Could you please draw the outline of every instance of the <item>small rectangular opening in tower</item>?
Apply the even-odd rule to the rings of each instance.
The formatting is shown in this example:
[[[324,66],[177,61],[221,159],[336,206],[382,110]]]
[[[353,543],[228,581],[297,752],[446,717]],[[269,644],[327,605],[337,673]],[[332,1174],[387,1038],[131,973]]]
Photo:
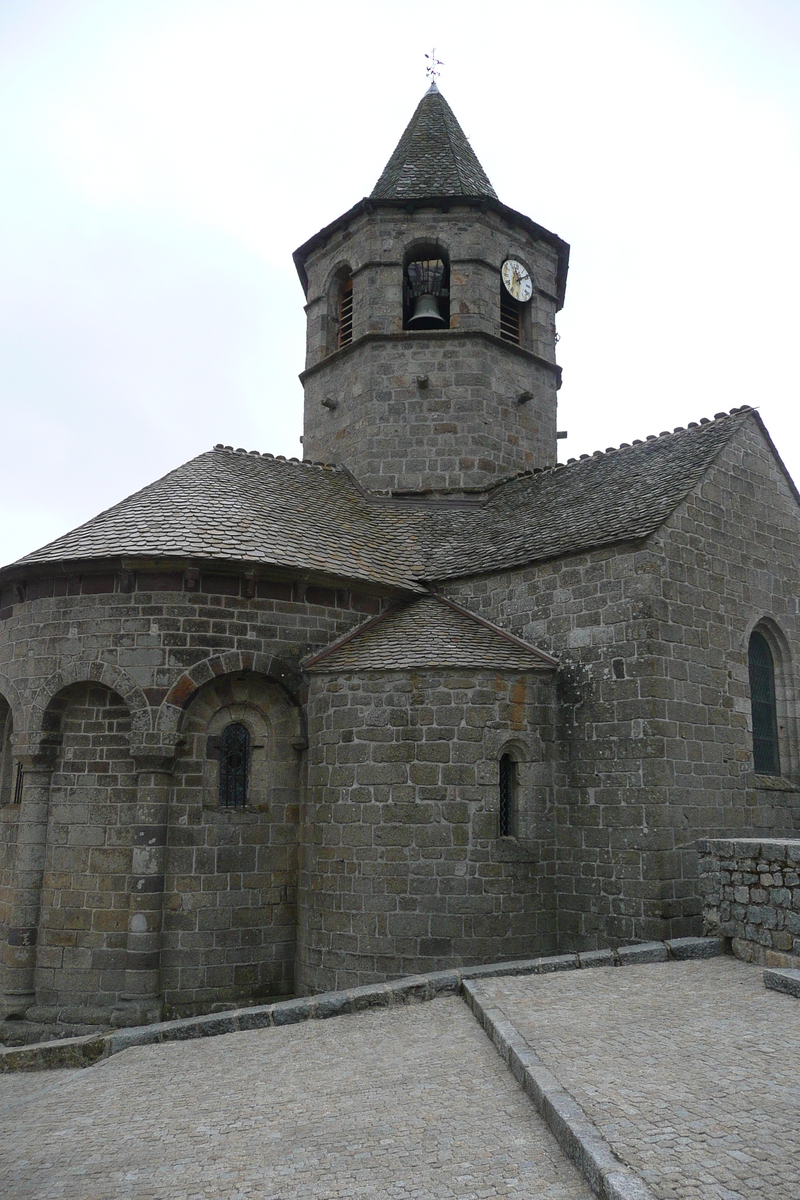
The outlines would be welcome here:
[[[350,277],[344,282],[340,299],[339,314],[338,347],[352,343],[353,321],[353,281]]]
[[[500,306],[500,335],[502,339],[521,345],[521,326],[522,306],[506,291],[505,287],[501,287]]]

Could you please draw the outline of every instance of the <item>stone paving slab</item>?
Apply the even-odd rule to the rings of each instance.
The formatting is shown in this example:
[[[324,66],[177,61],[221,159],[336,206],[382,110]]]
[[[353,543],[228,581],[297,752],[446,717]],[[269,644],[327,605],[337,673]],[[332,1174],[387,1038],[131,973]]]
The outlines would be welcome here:
[[[790,997],[765,990],[760,968],[729,957],[709,960],[649,963],[621,969],[601,968],[544,977],[507,978],[475,982],[471,987],[482,1002],[502,1015],[583,1110],[619,1159],[629,1165],[660,1200],[790,1200],[800,1196],[800,1006]]]
[[[587,1184],[567,1160],[461,999],[444,997],[427,1003],[376,1009],[335,1018],[202,1040],[136,1047],[86,1069],[0,1076],[0,1195],[6,1200],[261,1200],[333,1200],[366,1197],[485,1200],[503,1196],[536,1200],[592,1200]]]

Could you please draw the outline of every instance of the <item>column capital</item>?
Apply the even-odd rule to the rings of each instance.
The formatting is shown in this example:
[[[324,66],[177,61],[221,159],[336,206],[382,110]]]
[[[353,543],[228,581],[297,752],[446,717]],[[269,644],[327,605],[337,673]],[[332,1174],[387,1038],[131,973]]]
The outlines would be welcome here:
[[[132,731],[129,750],[139,772],[171,773],[182,738],[181,734],[146,731]]]
[[[60,748],[62,743],[62,734],[53,732],[42,732],[34,733],[24,731],[12,735],[11,741],[15,760],[27,771],[50,771]]]

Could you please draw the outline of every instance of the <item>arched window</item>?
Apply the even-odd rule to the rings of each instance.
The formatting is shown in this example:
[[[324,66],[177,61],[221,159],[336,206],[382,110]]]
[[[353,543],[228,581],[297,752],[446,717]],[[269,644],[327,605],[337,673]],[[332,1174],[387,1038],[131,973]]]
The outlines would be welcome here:
[[[352,275],[349,275],[342,283],[339,301],[338,324],[338,332],[337,349],[351,343],[353,336],[353,282]]]
[[[242,807],[247,806],[251,741],[249,732],[243,724],[236,722],[227,726],[222,733],[220,744],[219,775],[219,802],[222,807]]]
[[[773,656],[767,641],[759,632],[753,632],[750,638],[748,657],[752,716],[754,769],[757,774],[780,775],[780,765],[774,665]]]
[[[435,243],[417,245],[406,253],[403,272],[403,329],[413,331],[419,331],[450,328],[450,267],[448,254]]]
[[[499,768],[499,836],[504,837],[511,837],[516,836],[516,798],[517,778],[516,763],[510,754],[505,753],[500,757]]]
[[[329,280],[327,298],[325,345],[325,354],[331,354],[342,347],[352,343],[353,337],[354,296],[353,274],[349,264],[341,264],[335,271]]]
[[[12,729],[12,719],[10,707],[0,697],[0,806],[10,803],[16,797],[12,794],[13,756],[11,741]]]

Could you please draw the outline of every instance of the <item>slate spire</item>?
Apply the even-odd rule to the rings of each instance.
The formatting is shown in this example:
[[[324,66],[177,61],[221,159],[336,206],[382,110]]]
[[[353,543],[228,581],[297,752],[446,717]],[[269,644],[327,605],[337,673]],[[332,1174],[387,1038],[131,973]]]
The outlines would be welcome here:
[[[371,194],[374,199],[420,199],[443,196],[488,196],[496,198],[496,194],[450,107],[433,82],[423,97]]]

